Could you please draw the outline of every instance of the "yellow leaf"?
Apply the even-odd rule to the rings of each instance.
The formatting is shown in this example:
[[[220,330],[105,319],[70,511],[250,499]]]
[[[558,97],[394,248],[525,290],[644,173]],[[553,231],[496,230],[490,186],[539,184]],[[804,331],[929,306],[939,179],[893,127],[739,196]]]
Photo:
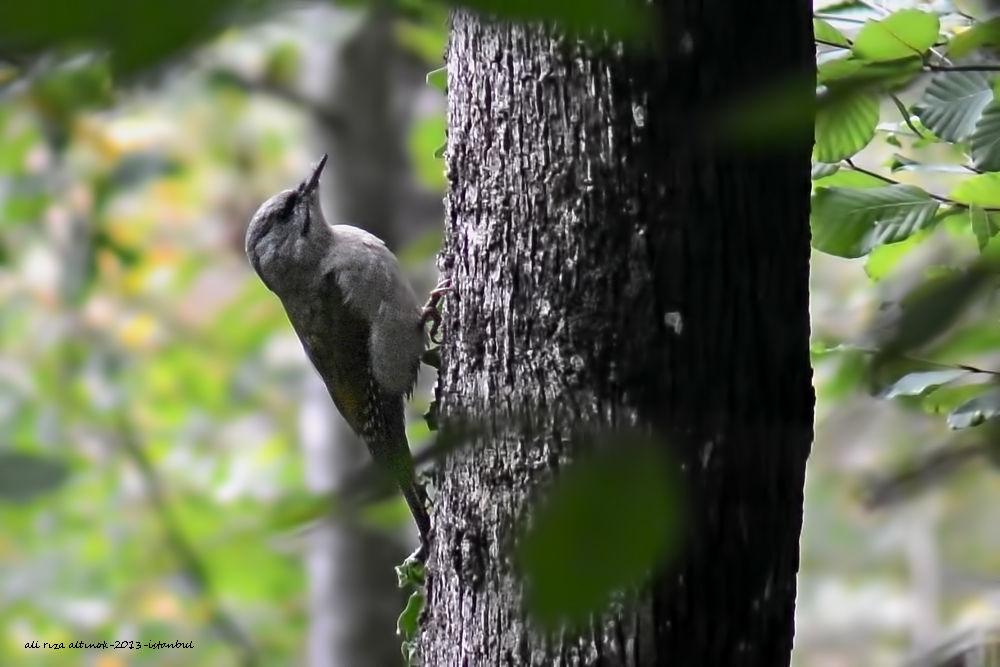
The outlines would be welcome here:
[[[182,618],[182,610],[177,598],[164,592],[158,592],[147,596],[142,605],[143,612],[147,617],[159,620],[170,621],[178,620]]]
[[[142,268],[138,268],[130,271],[123,276],[120,282],[124,293],[128,295],[136,295],[142,292],[145,286],[148,272]]]
[[[151,315],[147,314],[141,314],[132,317],[119,329],[119,337],[122,343],[129,348],[136,349],[147,348],[151,346],[158,331],[157,323]]]
[[[180,255],[175,248],[163,246],[158,246],[151,251],[148,256],[149,262],[155,266],[172,266],[178,263]]]
[[[121,262],[117,255],[107,249],[100,249],[97,253],[97,263],[99,274],[104,278],[113,281],[120,279],[122,271]]]
[[[133,218],[128,218],[117,216],[112,216],[106,222],[105,229],[108,236],[112,242],[119,246],[126,247],[134,247],[138,245],[142,237],[142,226]]]

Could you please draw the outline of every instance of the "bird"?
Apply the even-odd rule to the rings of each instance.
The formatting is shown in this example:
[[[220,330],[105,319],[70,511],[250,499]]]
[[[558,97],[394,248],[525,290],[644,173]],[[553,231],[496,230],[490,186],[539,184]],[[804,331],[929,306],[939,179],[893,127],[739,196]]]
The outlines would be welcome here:
[[[277,296],[309,360],[323,381],[333,402],[353,432],[365,442],[374,461],[391,475],[399,487],[418,528],[423,552],[429,543],[431,527],[425,491],[418,481],[405,430],[404,405],[414,389],[422,356],[427,348],[426,323],[433,320],[432,339],[439,323],[438,302],[451,285],[443,280],[422,308],[396,257],[377,236],[352,225],[327,223],[319,198],[319,180],[328,159],[325,154],[297,187],[281,191],[264,202],[253,215],[246,233],[245,250],[251,265],[262,283]]]

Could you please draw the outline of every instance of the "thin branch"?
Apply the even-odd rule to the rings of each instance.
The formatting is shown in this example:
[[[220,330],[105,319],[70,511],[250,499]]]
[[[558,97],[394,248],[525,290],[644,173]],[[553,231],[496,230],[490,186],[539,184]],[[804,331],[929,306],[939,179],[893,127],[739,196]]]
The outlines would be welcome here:
[[[843,161],[848,167],[855,171],[871,176],[889,184],[898,185],[902,184],[899,181],[883,175],[858,166],[854,163],[852,159],[848,158]]]
[[[228,68],[219,68],[212,72],[218,81],[228,84],[247,92],[265,94],[282,100],[305,110],[314,116],[326,127],[332,131],[342,133],[347,131],[347,122],[343,116],[334,110],[307,96],[293,88],[276,84],[262,79],[255,79],[248,77],[241,73]]]
[[[900,129],[897,129],[885,127],[877,127],[875,132],[884,133],[889,133],[908,137],[925,138],[919,135],[916,135],[911,132],[904,131]]]
[[[858,166],[849,158],[844,161],[848,167],[855,171],[871,176],[889,184],[896,185],[903,185],[900,181],[891,178]],[[954,204],[957,203],[943,196],[928,192],[928,194],[931,198],[943,203]]]
[[[984,454],[986,449],[982,442],[952,447],[945,446],[919,457],[888,473],[871,478],[864,484],[862,501],[868,510],[877,510],[909,498],[920,492],[931,488],[936,483],[942,481],[964,464]]]
[[[961,370],[976,374],[984,374],[994,376],[1000,376],[1000,371],[985,369],[965,364],[955,364],[935,361],[905,353],[899,353],[896,357],[917,363],[946,369]],[[877,348],[854,346],[850,346],[849,349],[866,354],[875,355],[881,354],[884,351]]]
[[[814,38],[815,43],[840,49],[850,49],[850,45],[847,46],[818,38]]]
[[[872,11],[881,15],[884,16],[891,14],[891,10],[866,0],[856,0],[861,4],[865,6]]]
[[[855,171],[871,176],[891,185],[904,185],[899,181],[864,168],[857,166],[850,158],[843,160],[843,164]],[[969,205],[953,200],[947,197],[929,192],[927,192],[928,196],[939,202],[962,209],[969,209]],[[1000,212],[1000,207],[981,207],[982,210],[988,212]],[[991,371],[977,370],[976,372],[992,373]],[[971,371],[971,367],[966,369]]]
[[[950,67],[951,60],[943,53],[939,50],[938,45],[933,45],[929,50],[932,54],[938,58],[940,62],[948,63]]]
[[[814,13],[814,18],[829,21],[837,21],[846,23],[861,24],[867,23],[865,19],[860,19],[831,14]]]
[[[888,95],[899,111],[905,123],[919,138],[924,139],[924,135],[919,130],[912,122],[909,110],[907,110],[905,106],[899,98],[895,94],[890,92]]]
[[[938,362],[910,355],[903,355],[903,357],[911,361],[941,368],[966,371],[975,374],[984,374],[994,376],[1000,376],[1000,371],[985,369],[965,364],[951,364],[942,362]]]
[[[971,72],[1000,72],[1000,64],[982,64],[952,65],[926,64],[923,69],[926,71],[941,72],[960,72],[964,71]]]
[[[121,443],[126,453],[138,469],[142,477],[155,513],[163,527],[169,548],[174,554],[207,603],[212,622],[224,639],[238,647],[243,657],[243,664],[248,667],[260,664],[255,646],[233,619],[226,614],[216,598],[206,567],[179,527],[168,505],[162,483],[154,467],[142,447],[130,421],[125,414],[119,414],[117,420]]]

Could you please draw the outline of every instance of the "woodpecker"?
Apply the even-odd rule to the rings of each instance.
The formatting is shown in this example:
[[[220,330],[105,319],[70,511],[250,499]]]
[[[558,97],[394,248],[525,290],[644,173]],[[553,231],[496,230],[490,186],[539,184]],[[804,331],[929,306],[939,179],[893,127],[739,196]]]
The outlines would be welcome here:
[[[437,301],[448,286],[444,284],[435,289],[427,306],[422,309],[394,254],[375,236],[355,226],[327,223],[321,209],[318,184],[328,157],[324,155],[299,187],[282,191],[262,204],[251,219],[246,236],[246,254],[258,277],[280,300],[310,362],[324,381],[332,400],[355,434],[364,440],[375,462],[389,471],[400,488],[420,532],[422,553],[429,542],[430,523],[424,490],[418,482],[405,431],[404,400],[411,395],[427,340],[424,325],[432,318],[437,327]]]

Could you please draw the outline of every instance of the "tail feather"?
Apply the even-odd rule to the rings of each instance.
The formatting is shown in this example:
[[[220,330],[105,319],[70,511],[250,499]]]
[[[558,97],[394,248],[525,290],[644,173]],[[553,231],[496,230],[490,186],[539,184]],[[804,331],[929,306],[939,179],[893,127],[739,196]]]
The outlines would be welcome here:
[[[377,396],[368,404],[373,408],[369,411],[362,435],[375,461],[385,467],[392,475],[404,497],[420,533],[422,544],[427,542],[431,527],[430,519],[426,506],[426,495],[416,478],[416,472],[406,436],[403,397],[380,391],[373,383],[372,389]]]
[[[418,484],[415,483],[408,488],[402,487],[402,493],[412,514],[419,531],[422,542],[428,541],[431,526],[429,514],[426,507],[426,496]]]

